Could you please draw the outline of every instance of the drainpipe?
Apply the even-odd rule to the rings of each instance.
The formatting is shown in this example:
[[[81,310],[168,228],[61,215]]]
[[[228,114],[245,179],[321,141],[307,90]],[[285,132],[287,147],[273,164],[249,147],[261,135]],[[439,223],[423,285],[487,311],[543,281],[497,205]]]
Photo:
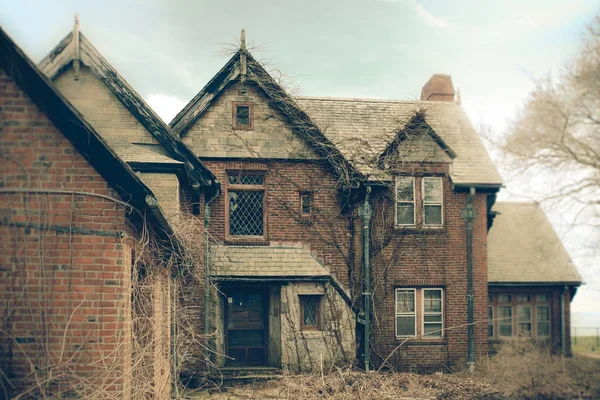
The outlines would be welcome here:
[[[470,186],[470,192],[465,206],[462,211],[462,217],[465,222],[466,226],[467,252],[468,282],[468,291],[467,295],[468,309],[468,351],[467,364],[470,372],[474,371],[475,364],[474,349],[474,315],[473,292],[473,265],[472,242],[472,231],[475,218],[475,210],[472,203],[475,196],[475,188]]]
[[[561,337],[561,348],[563,355],[563,356],[567,356],[567,353],[565,343],[566,336],[565,331],[565,301],[564,296],[565,292],[568,288],[566,285],[562,292],[560,298],[560,311],[561,309],[560,315],[561,323],[560,321]]]
[[[204,274],[205,272],[204,287],[205,292],[204,295],[204,333],[207,338],[209,334],[209,314],[210,306],[209,308],[210,294],[210,277],[209,279],[210,271],[209,265],[210,259],[208,227],[210,223],[210,214],[211,212],[210,205],[221,193],[219,188],[210,198],[205,201],[204,214],[204,225],[205,247],[205,257]]]
[[[363,244],[364,266],[364,289],[363,293],[364,299],[365,326],[364,339],[364,361],[365,371],[369,372],[370,366],[370,310],[371,306],[370,277],[370,260],[369,256],[370,252],[369,246],[370,242],[370,235],[369,226],[372,215],[372,210],[369,202],[371,190],[371,186],[366,186],[366,193],[364,203],[363,205],[359,207],[359,215],[363,221]]]

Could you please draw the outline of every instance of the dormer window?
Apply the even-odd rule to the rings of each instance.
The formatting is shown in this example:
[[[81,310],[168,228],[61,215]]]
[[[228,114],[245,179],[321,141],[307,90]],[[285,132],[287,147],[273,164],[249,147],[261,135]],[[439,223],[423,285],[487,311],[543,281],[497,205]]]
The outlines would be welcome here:
[[[244,130],[253,130],[253,104],[245,102],[244,103],[238,102],[233,102],[233,129]]]

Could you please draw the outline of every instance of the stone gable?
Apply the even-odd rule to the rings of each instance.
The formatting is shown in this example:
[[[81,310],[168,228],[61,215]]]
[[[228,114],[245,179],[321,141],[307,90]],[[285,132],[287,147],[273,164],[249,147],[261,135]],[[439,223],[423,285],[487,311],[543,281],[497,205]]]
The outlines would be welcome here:
[[[79,80],[74,79],[73,69],[69,67],[55,79],[54,83],[59,90],[85,117],[109,143],[118,142],[141,143],[158,143],[143,126],[93,73],[88,67],[82,65],[79,75]]]
[[[192,147],[193,151],[200,157],[219,158],[250,158],[273,159],[317,159],[316,155],[308,148],[303,139],[299,138],[285,123],[285,117],[269,105],[267,100],[250,84],[246,84],[247,93],[242,95],[240,84],[236,83],[224,90],[190,128],[184,136],[184,142]],[[251,103],[253,107],[253,130],[233,130],[233,102]]]

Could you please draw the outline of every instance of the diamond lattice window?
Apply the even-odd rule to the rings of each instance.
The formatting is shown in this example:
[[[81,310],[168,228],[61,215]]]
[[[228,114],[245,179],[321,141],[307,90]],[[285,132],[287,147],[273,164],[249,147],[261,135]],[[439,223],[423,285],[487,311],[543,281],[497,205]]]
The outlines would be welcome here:
[[[305,329],[318,329],[319,325],[319,308],[320,296],[316,295],[310,295],[308,296],[300,296],[301,315],[302,321],[302,327]]]
[[[265,193],[264,188],[264,176],[260,175],[234,174],[229,176],[228,198],[229,196],[229,236],[264,236],[264,197]]]

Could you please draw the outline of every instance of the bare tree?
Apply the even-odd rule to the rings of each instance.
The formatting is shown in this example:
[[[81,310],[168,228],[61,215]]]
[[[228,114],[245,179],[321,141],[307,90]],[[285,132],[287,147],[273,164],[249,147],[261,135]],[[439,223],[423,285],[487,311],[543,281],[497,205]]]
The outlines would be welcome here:
[[[585,35],[581,53],[571,62],[556,79],[549,76],[536,82],[536,86],[511,127],[501,147],[509,161],[509,166],[518,172],[535,173],[539,178],[535,180],[545,193],[541,200],[556,204],[568,205],[570,222],[575,224],[593,226],[596,231],[600,228],[600,27],[600,16],[596,16]]]

